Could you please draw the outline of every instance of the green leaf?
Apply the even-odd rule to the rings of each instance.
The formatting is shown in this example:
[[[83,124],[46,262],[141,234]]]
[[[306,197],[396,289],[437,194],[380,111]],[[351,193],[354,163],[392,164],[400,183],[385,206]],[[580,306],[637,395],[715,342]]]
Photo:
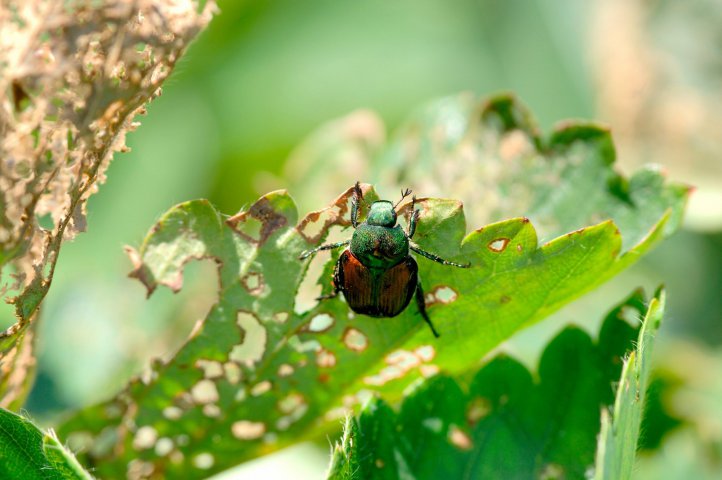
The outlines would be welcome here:
[[[625,361],[612,413],[602,409],[602,426],[597,451],[595,480],[611,479],[616,480],[626,480],[632,477],[645,397],[649,381],[652,351],[655,337],[663,316],[665,305],[665,292],[660,290],[650,303],[635,349]]]
[[[593,465],[601,411],[606,413],[613,400],[613,386],[619,378],[625,353],[632,349],[639,330],[624,319],[635,321],[645,312],[643,296],[638,291],[607,315],[596,343],[584,332],[569,326],[545,347],[536,376],[515,360],[503,355],[492,360],[477,373],[466,389],[447,375],[438,375],[424,381],[407,396],[397,414],[384,401],[374,398],[362,410],[358,418],[347,418],[343,437],[334,449],[328,478],[333,480],[370,479],[394,480],[456,478],[506,479],[513,478],[584,478]],[[658,327],[662,311],[654,299],[639,336],[644,338]],[[625,388],[619,388],[614,417],[627,415],[628,405],[620,405],[619,398],[628,394]],[[632,444],[618,445],[618,452],[625,452],[633,458],[636,445]],[[637,401],[637,427],[642,403]],[[625,478],[613,475],[605,478]]]
[[[59,479],[79,479],[88,480],[92,478],[79,464],[73,455],[60,443],[52,430],[45,434],[26,418],[1,408],[0,409],[0,478],[8,480]]]
[[[218,300],[181,349],[169,362],[155,362],[149,371],[109,402],[84,409],[63,425],[62,432],[71,441],[78,437],[90,440],[83,450],[102,476],[122,476],[131,460],[147,471],[198,478],[299,441],[333,430],[348,409],[360,405],[373,392],[383,392],[390,401],[401,396],[407,385],[441,370],[453,375],[475,369],[483,356],[519,329],[537,321],[625,268],[675,227],[687,190],[665,185],[657,174],[650,174],[655,188],[630,187],[627,193],[637,204],[619,200],[615,193],[602,195],[595,205],[609,208],[589,212],[581,201],[577,208],[599,223],[540,244],[536,229],[527,218],[514,218],[491,224],[467,234],[465,218],[460,201],[424,198],[417,202],[422,215],[414,239],[423,248],[451,260],[471,262],[472,268],[458,269],[419,259],[421,279],[427,293],[428,311],[442,337],[435,341],[413,306],[392,320],[352,315],[341,298],[317,304],[311,299],[330,288],[331,263],[321,258],[312,263],[298,261],[299,253],[322,242],[327,236],[345,238],[351,236],[349,214],[351,188],[326,208],[299,219],[293,200],[283,191],[272,192],[232,218],[226,218],[205,200],[187,202],[172,209],[154,226],[138,251],[130,250],[135,266],[133,273],[151,292],[161,284],[175,290],[181,289],[183,265],[194,259],[213,259],[218,266]],[[575,163],[554,154],[537,163],[536,183],[545,182],[544,165],[552,171],[564,165],[561,190],[587,189],[602,172],[611,172],[604,142],[589,142],[589,131],[570,131],[553,145],[581,145],[582,157],[601,167],[575,172]],[[622,235],[608,217],[621,211],[634,240],[624,254]],[[369,185],[362,186],[369,201],[378,198]],[[408,220],[409,202],[399,207],[402,218]],[[647,203],[661,206],[651,214],[645,210]],[[565,204],[552,202],[551,216]],[[512,162],[504,162],[512,171],[520,168]],[[487,137],[494,138],[498,130],[488,130]]]
[[[650,165],[626,179],[613,170],[616,154],[609,128],[592,122],[563,122],[547,137],[541,135],[531,114],[513,95],[505,94],[482,98],[466,93],[431,102],[412,115],[391,138],[383,151],[372,159],[383,131],[376,117],[354,113],[321,129],[293,153],[293,166],[286,175],[300,205],[317,205],[330,196],[329,189],[336,185],[354,183],[359,175],[373,183],[379,191],[397,192],[400,186],[410,186],[420,195],[446,197],[451,193],[465,205],[467,219],[471,225],[484,225],[504,218],[527,217],[534,224],[541,242],[611,218],[623,233],[623,253],[632,250],[642,254],[641,246],[655,243],[646,238],[659,228],[659,220],[669,210],[669,219],[663,228],[665,237],[679,226],[689,186],[665,184],[663,171]],[[353,158],[352,169],[337,159]],[[336,132],[336,143],[330,142],[329,135]],[[309,173],[315,174],[309,188]]]

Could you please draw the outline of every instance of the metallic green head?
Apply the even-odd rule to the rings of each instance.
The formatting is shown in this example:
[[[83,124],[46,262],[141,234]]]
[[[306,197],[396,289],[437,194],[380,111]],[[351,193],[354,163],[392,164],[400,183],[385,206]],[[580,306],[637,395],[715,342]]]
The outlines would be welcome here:
[[[366,223],[370,225],[379,226],[390,228],[395,227],[397,220],[397,215],[392,202],[384,200],[380,200],[373,203],[367,216]]]

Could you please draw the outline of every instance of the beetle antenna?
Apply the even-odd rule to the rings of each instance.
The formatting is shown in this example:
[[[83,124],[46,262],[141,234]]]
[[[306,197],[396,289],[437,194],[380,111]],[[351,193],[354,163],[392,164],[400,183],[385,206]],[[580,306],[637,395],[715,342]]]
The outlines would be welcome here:
[[[408,196],[412,193],[412,190],[409,188],[404,189],[401,190],[401,197],[399,201],[394,205],[394,209],[396,209],[401,202]]]

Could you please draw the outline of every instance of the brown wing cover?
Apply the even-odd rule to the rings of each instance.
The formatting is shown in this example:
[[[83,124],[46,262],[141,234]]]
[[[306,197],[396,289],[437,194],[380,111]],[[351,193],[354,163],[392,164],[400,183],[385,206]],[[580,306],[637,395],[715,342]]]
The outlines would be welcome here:
[[[387,270],[371,269],[363,265],[349,250],[345,250],[339,258],[337,278],[338,288],[342,291],[349,306],[352,310],[358,313],[376,317],[394,317],[403,311],[409,303],[415,291],[417,283],[417,265],[413,257],[408,257],[402,262]]]

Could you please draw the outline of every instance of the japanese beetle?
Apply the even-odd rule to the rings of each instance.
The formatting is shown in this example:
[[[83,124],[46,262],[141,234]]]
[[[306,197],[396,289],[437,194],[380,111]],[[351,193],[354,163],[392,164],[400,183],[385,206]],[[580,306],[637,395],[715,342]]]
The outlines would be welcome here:
[[[407,233],[397,223],[396,208],[404,198],[411,194],[411,190],[402,191],[402,198],[394,205],[391,201],[383,200],[372,202],[365,222],[358,223],[359,204],[363,199],[363,194],[357,181],[352,197],[351,220],[354,232],[350,240],[328,244],[303,252],[298,259],[303,260],[319,251],[347,247],[341,254],[335,267],[333,279],[334,292],[318,299],[322,300],[335,297],[339,292],[343,293],[347,303],[354,312],[374,317],[395,317],[406,308],[414,295],[420,313],[436,338],[440,337],[427,314],[422,286],[418,276],[418,265],[409,250],[426,258],[444,265],[467,268],[471,265],[451,262],[420,248],[410,240],[414,235],[420,212],[414,209],[416,198],[412,197],[411,214]]]

